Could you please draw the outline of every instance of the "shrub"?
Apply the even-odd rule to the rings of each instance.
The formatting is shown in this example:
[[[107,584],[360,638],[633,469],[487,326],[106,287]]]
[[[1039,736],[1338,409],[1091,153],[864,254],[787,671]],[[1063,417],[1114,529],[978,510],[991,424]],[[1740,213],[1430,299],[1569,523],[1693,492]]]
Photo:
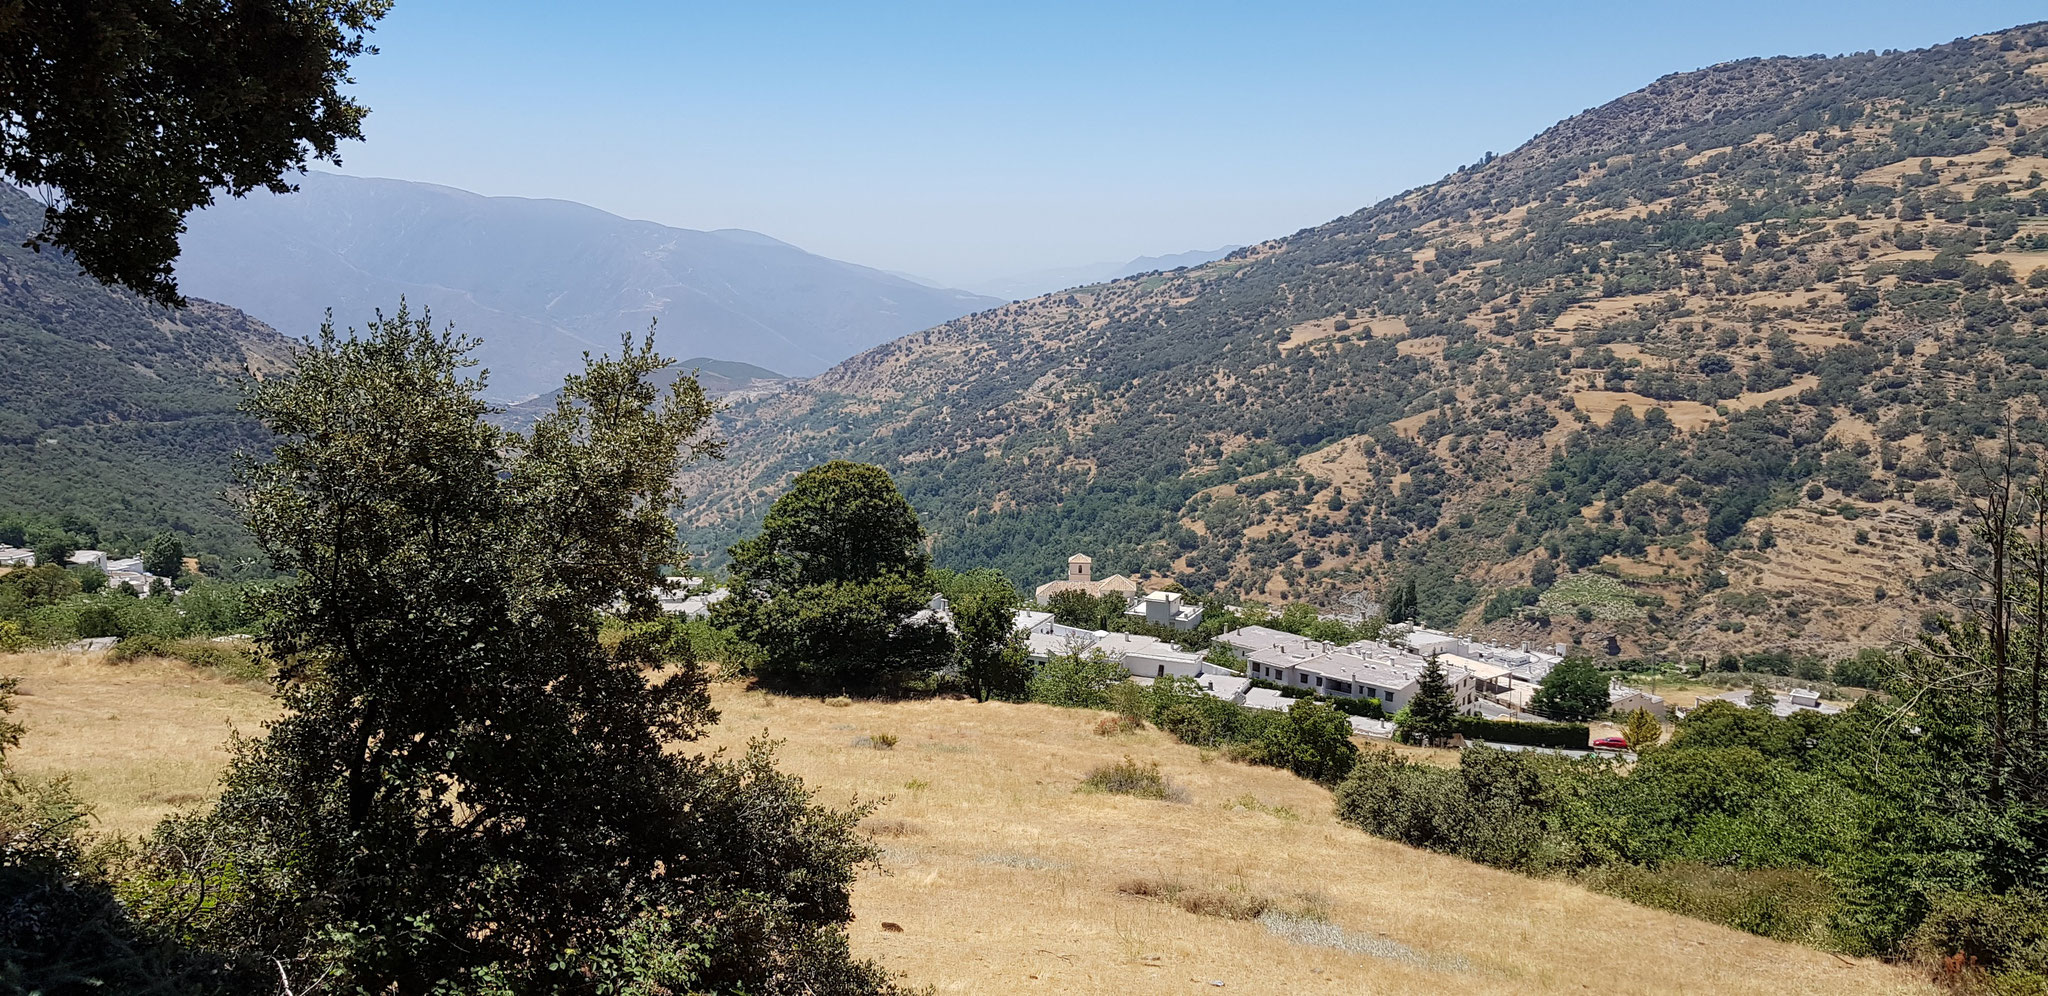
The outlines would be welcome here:
[[[150,634],[125,637],[109,652],[108,661],[118,663],[149,657],[177,660],[192,666],[207,669],[236,680],[252,681],[269,677],[268,667],[249,645],[237,643],[218,643],[201,639],[173,640]]]
[[[122,663],[145,657],[162,657],[169,656],[169,642],[154,635],[145,634],[123,638],[108,654],[108,662],[113,663]]]
[[[1120,763],[1096,767],[1083,781],[1081,787],[1083,791],[1100,792],[1128,795],[1141,798],[1183,803],[1188,801],[1188,793],[1160,772],[1156,762],[1138,762],[1127,755]]]
[[[1032,701],[1064,707],[1101,709],[1109,707],[1109,690],[1129,680],[1129,673],[1122,664],[1097,651],[1084,655],[1055,655],[1037,670],[1029,685]]]
[[[1107,694],[1108,707],[1121,717],[1130,720],[1135,726],[1139,725],[1146,711],[1146,690],[1129,681],[1120,681],[1110,687]]]
[[[1104,717],[1098,721],[1095,729],[1096,735],[1107,736],[1137,732],[1142,727],[1142,722],[1134,716],[1125,714],[1119,714]]]
[[[1301,776],[1326,785],[1335,784],[1349,773],[1358,755],[1348,718],[1329,706],[1313,700],[1298,700],[1283,714],[1258,713],[1247,738],[1229,745],[1233,759],[1288,769]]]
[[[840,708],[850,707],[853,701],[847,696],[841,695],[827,698],[824,700],[824,704],[829,707]]]
[[[897,737],[891,734],[883,733],[875,733],[855,740],[852,746],[877,750],[893,750],[897,745],[899,741]]]
[[[90,639],[113,636],[118,637],[126,635],[126,629],[122,626],[119,615],[113,606],[101,604],[83,606],[75,616],[74,629],[81,639]]]
[[[1579,749],[1584,749],[1590,742],[1590,728],[1584,724],[1572,723],[1539,723],[1502,720],[1490,720],[1462,715],[1458,720],[1458,732],[1469,741],[1476,740],[1521,745]]]
[[[1828,925],[1837,908],[1830,886],[1819,873],[1806,869],[1752,869],[1717,867],[1691,862],[1677,862],[1654,868],[1625,865],[1608,866],[1579,875],[1580,882],[1591,888],[1643,905],[1733,927],[1763,936],[1799,943],[1829,943],[1830,933]]]
[[[2031,976],[2036,985],[2048,980],[2048,896],[2027,889],[2001,895],[1944,892],[1931,898],[1929,913],[1907,942],[1909,954],[1927,964],[1954,960],[1958,969],[1975,968],[1990,978],[1979,980],[1981,989],[1994,992],[2027,990],[2015,986],[2009,990],[1996,988],[2000,981],[2019,982]]]
[[[1329,700],[1329,704],[1340,711],[1352,716],[1374,719],[1385,719],[1386,715],[1383,703],[1377,698],[1334,698]]]

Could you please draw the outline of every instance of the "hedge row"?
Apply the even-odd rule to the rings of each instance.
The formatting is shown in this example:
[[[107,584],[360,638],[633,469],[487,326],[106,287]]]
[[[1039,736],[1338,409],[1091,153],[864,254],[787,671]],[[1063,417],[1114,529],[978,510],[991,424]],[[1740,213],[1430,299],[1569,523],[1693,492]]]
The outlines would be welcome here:
[[[1588,748],[1590,740],[1590,729],[1587,725],[1559,723],[1554,724],[1488,720],[1469,716],[1459,716],[1457,731],[1469,740],[1477,739],[1497,743],[1578,749]]]

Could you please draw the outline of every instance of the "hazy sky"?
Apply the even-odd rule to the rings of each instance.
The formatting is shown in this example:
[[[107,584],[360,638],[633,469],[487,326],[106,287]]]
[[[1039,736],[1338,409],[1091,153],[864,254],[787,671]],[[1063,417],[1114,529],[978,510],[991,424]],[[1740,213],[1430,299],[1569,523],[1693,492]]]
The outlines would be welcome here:
[[[364,142],[345,149],[343,172],[431,181],[491,194],[571,198],[623,215],[691,228],[748,227],[827,255],[971,287],[983,277],[1253,241],[1323,222],[1522,142],[1556,120],[1673,73],[1739,57],[1917,47],[2048,16],[2040,3],[1888,0],[1694,3],[1373,3],[1359,2],[866,4],[686,3],[616,0],[401,0],[374,36],[382,53],[358,63],[356,94],[372,108]]]

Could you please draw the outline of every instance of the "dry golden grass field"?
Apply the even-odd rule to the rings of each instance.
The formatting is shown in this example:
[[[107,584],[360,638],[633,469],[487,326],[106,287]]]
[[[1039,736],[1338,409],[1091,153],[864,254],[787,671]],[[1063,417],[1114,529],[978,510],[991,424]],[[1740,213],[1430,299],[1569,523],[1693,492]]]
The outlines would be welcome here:
[[[698,747],[733,748],[762,733],[783,741],[781,764],[818,788],[824,801],[883,800],[867,824],[887,850],[882,869],[864,875],[855,892],[854,950],[942,993],[1481,993],[1929,993],[1911,971],[1771,941],[1600,896],[1564,882],[1533,880],[1368,837],[1333,820],[1330,793],[1280,771],[1233,764],[1150,731],[1106,738],[1093,732],[1100,714],[1038,706],[941,701],[836,706],[719,686],[713,695],[724,719]],[[27,772],[72,775],[111,829],[139,830],[180,803],[204,799],[229,725],[253,733],[273,708],[262,687],[224,682],[168,662],[112,665],[78,655],[0,655],[0,672],[25,676],[18,715],[31,729],[16,758]],[[1157,764],[1189,797],[1183,804],[1076,791],[1089,770],[1126,757]],[[1213,914],[1263,906],[1298,917],[1239,920]],[[892,750],[856,744],[879,733],[898,738]]]
[[[277,709],[267,685],[229,680],[178,662],[148,659],[116,665],[105,662],[105,655],[39,652],[0,656],[0,674],[22,678],[13,718],[28,727],[22,745],[9,754],[10,765],[31,776],[68,776],[81,796],[93,803],[102,830],[140,834],[177,809],[211,799],[215,779],[228,757],[225,745],[232,731],[254,736]]]

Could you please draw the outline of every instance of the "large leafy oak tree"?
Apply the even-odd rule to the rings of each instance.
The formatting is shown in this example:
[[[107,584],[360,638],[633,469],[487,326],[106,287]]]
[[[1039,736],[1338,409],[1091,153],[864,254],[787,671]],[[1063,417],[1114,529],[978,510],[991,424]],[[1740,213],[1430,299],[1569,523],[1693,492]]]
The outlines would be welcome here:
[[[940,622],[920,615],[935,588],[924,531],[914,510],[885,471],[872,465],[835,460],[799,474],[766,515],[760,535],[731,547],[731,597],[719,604],[716,617],[765,652],[760,677],[779,685],[826,691],[874,691],[932,672],[945,665],[952,648],[951,636]]]
[[[863,811],[820,808],[800,782],[775,770],[765,744],[731,760],[677,750],[715,719],[700,671],[664,663],[654,649],[655,584],[676,553],[671,518],[682,461],[717,449],[703,434],[713,407],[686,376],[664,398],[651,381],[664,365],[648,339],[569,378],[555,408],[524,437],[487,425],[478,380],[463,375],[468,342],[401,311],[356,336],[323,335],[297,356],[293,375],[255,385],[245,407],[276,434],[275,457],[242,473],[248,525],[289,580],[267,597],[266,649],[277,661],[285,715],[235,757],[217,807],[159,831],[155,879],[135,891],[145,920],[291,991],[440,993],[873,992],[889,988],[881,970],[848,956],[843,928],[854,870],[875,853],[854,826]],[[613,647],[598,641],[600,616],[620,607],[636,633]]]

